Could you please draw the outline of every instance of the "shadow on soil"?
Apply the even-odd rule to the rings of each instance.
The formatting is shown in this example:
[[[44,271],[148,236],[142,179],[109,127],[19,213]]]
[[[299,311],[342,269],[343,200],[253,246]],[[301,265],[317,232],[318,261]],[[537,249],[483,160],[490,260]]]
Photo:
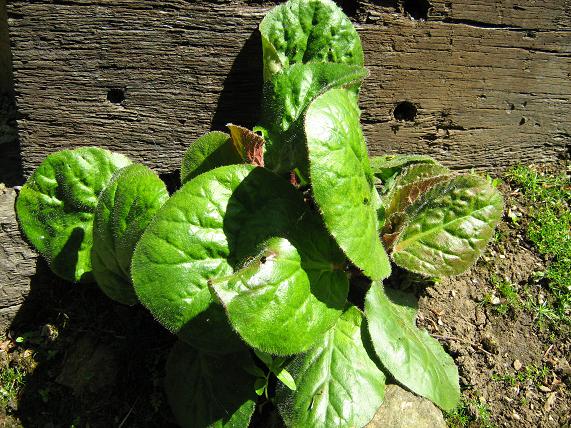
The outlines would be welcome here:
[[[14,411],[24,427],[90,426],[95,427],[120,426],[124,427],[171,426],[172,417],[164,396],[162,382],[166,357],[176,338],[159,325],[142,306],[128,307],[115,303],[103,295],[95,284],[72,284],[64,282],[53,275],[44,261],[39,261],[37,274],[32,278],[30,294],[10,327],[12,337],[18,337],[21,344],[17,351],[20,365],[30,370]]]

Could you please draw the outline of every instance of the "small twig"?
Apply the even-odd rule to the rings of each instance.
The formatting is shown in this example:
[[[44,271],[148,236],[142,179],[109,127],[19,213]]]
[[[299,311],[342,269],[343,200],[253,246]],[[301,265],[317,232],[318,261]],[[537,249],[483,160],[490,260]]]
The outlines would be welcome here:
[[[542,358],[542,360],[544,360],[553,348],[554,346],[554,344],[551,344],[548,348],[544,354]]]
[[[475,348],[475,349],[485,353],[491,356],[493,356],[494,355],[490,352],[470,341],[460,338],[452,336],[445,336],[432,334],[432,336],[438,339],[447,340],[452,340],[464,343],[469,345]]]
[[[122,428],[124,424],[125,424],[129,417],[132,413],[133,412],[136,405],[139,400],[140,396],[135,400],[135,401],[128,412],[125,416],[121,422],[118,426],[118,428]]]
[[[438,327],[437,323],[435,321],[428,317],[425,317],[425,319],[431,323],[434,329],[434,330],[439,331],[440,329]]]

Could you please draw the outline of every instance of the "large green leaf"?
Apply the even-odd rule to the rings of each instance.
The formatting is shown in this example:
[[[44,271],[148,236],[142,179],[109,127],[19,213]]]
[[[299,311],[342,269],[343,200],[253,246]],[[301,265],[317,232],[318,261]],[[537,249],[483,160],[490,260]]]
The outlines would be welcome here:
[[[264,70],[264,80],[268,80],[275,74],[295,63],[322,62],[328,62],[363,65],[364,58],[359,36],[349,19],[345,16],[342,10],[331,0],[289,0],[287,3],[277,6],[268,13],[260,24],[262,39]]]
[[[202,173],[220,166],[243,163],[243,160],[233,144],[229,134],[217,131],[212,131],[197,139],[186,151],[183,158],[181,166],[181,183],[184,184],[196,176]]]
[[[385,375],[369,357],[365,343],[368,339],[363,314],[356,308],[351,306],[344,312],[335,325],[316,346],[306,353],[298,356],[285,368],[293,375],[297,389],[293,391],[286,387],[278,387],[277,400],[278,407],[287,425],[291,427],[361,427],[371,420],[383,400],[384,395]]]
[[[180,426],[184,428],[200,428],[207,427],[220,428],[224,427],[233,428],[247,428],[255,408],[254,377],[246,372],[245,368],[254,364],[247,351],[223,356],[205,353],[194,348],[183,342],[178,342],[172,350],[167,361],[165,385],[168,400],[175,417]]]
[[[306,111],[305,128],[308,149],[310,174],[314,198],[321,211],[326,226],[350,260],[368,276],[373,279],[386,278],[390,273],[390,262],[378,236],[378,223],[374,177],[369,164],[365,140],[359,123],[360,113],[354,95],[343,89],[332,89],[317,98]]]
[[[23,232],[35,248],[45,257],[54,273],[68,281],[91,281],[91,250],[93,235],[93,217],[99,195],[117,170],[132,163],[125,156],[95,147],[87,147],[73,150],[65,150],[49,155],[35,171],[22,188],[16,204],[17,215]]]
[[[403,226],[403,222],[406,218],[404,211],[407,207],[413,204],[420,196],[437,183],[444,181],[450,178],[451,171],[442,165],[429,163],[416,163],[405,167],[389,179],[386,183],[383,189],[382,204],[382,211],[387,221],[382,230],[383,239],[387,250],[392,249],[393,240],[397,237]]]
[[[217,304],[211,304],[206,310],[200,313],[185,324],[178,332],[178,337],[192,346],[205,352],[219,354],[226,354],[235,352],[246,349],[246,345],[232,328],[225,312],[221,305]]]
[[[405,210],[405,224],[394,242],[392,258],[400,266],[408,270],[428,276],[436,276],[457,275],[467,270],[476,260],[491,238],[495,227],[501,217],[503,209],[502,195],[483,178],[473,175],[454,177],[433,186]]]
[[[141,164],[134,164],[119,170],[113,177],[110,183],[100,194],[94,217],[94,231],[92,255],[93,274],[99,286],[107,296],[121,303],[132,305],[138,302],[131,281],[130,268],[133,252],[137,243],[145,229],[156,212],[165,203],[169,196],[166,186],[162,181],[153,171]]]
[[[295,240],[299,250],[286,238],[272,238],[263,245],[263,250],[240,270],[229,277],[212,280],[211,285],[226,310],[232,325],[249,346],[274,354],[285,355],[302,352],[310,347],[336,322],[346,301],[348,290],[347,278],[342,265],[343,258],[337,258],[337,264],[326,258],[319,258],[320,254],[311,247],[315,244],[312,240],[327,241],[326,234],[314,233],[305,220],[302,229],[289,231],[289,235]],[[321,226],[316,223],[317,231],[321,230]]]
[[[429,399],[446,411],[452,410],[457,404],[460,397],[458,371],[453,360],[444,350],[439,343],[424,330],[418,329],[415,324],[416,314],[416,302],[413,296],[396,290],[384,289],[380,282],[374,282],[366,295],[365,306],[365,312],[374,349],[383,365],[396,380],[414,392]]]
[[[136,294],[163,325],[176,332],[192,335],[192,329],[185,328],[195,317],[210,307],[212,299],[208,285],[230,277],[250,265],[264,248],[263,244],[271,238],[281,237],[289,240],[301,256],[300,278],[309,277],[311,289],[305,300],[307,318],[289,330],[290,345],[287,337],[282,337],[281,352],[297,352],[299,346],[306,348],[311,345],[298,340],[296,336],[306,337],[299,332],[306,328],[314,334],[313,341],[334,324],[345,303],[348,285],[346,277],[340,269],[345,259],[334,242],[323,229],[316,215],[307,208],[300,193],[286,181],[265,169],[246,165],[234,165],[218,168],[196,177],[176,192],[157,214],[139,241],[133,258],[132,273]],[[271,308],[291,312],[291,307],[272,304]]]
[[[305,64],[296,64],[273,76],[271,80],[265,83],[263,93],[261,127],[265,129],[267,139],[265,158],[268,167],[280,173],[288,172],[297,167],[303,167],[306,162],[306,153],[304,141],[303,114],[311,102],[319,95],[329,89],[336,87],[346,87],[358,90],[361,82],[367,75],[367,70],[361,66],[333,63],[314,63]]]
[[[432,158],[426,155],[385,155],[381,156],[371,156],[370,161],[373,172],[378,178],[385,182],[399,174],[402,170],[408,166],[415,164],[438,164],[438,162]]]

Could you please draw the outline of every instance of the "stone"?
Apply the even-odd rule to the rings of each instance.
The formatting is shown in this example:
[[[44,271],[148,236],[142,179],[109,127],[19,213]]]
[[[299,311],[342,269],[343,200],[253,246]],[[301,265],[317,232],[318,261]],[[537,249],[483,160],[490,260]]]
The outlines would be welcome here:
[[[523,366],[520,360],[518,359],[517,359],[513,362],[513,366],[516,371],[519,371]]]
[[[114,385],[119,371],[119,359],[116,350],[111,345],[100,342],[95,337],[87,335],[79,338],[72,346],[65,359],[63,368],[56,380],[57,383],[71,388],[76,396],[86,393],[94,393],[110,386]]]
[[[366,426],[366,428],[408,428],[412,427],[419,428],[446,428],[446,424],[442,412],[430,401],[424,398],[418,396],[404,389],[397,385],[392,384],[386,386],[385,396],[385,400],[371,421]]]

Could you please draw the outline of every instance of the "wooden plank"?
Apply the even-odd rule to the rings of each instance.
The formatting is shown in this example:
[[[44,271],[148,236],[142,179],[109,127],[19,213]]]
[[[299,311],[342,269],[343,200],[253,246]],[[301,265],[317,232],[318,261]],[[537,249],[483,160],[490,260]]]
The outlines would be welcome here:
[[[7,23],[6,6],[5,0],[0,0],[0,95],[9,92],[13,86],[12,75],[11,61],[9,45],[9,36]]]
[[[261,80],[260,40],[255,29],[272,2],[237,1],[191,2],[180,0],[100,0],[30,1],[13,0],[8,5],[18,104],[22,118],[19,122],[25,172],[29,173],[47,154],[58,149],[83,145],[99,145],[125,153],[165,173],[177,169],[183,152],[194,139],[210,129],[221,129],[229,121],[251,126],[258,116]],[[571,148],[571,23],[569,0],[476,0],[433,1],[424,17],[423,1],[371,0],[341,2],[355,21],[361,35],[371,75],[363,87],[362,102],[364,127],[371,153],[400,152],[428,153],[456,168],[495,168],[521,161],[547,162],[570,154]],[[410,121],[396,120],[393,111],[400,101],[409,101],[416,111]]]
[[[0,335],[4,332],[10,325],[30,292],[31,281],[36,269],[37,255],[22,238],[20,234],[15,214],[14,205],[17,193],[12,188],[5,188],[0,183]]]

